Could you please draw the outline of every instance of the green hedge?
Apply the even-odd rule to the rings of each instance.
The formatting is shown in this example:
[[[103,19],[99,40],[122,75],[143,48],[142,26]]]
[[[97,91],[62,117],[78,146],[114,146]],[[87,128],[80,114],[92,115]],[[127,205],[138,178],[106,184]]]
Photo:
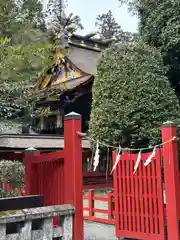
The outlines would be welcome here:
[[[128,44],[112,46],[112,47],[103,52],[97,70],[97,75],[94,81],[92,92],[93,99],[89,132],[92,138],[97,140],[104,141],[118,145],[120,142],[123,147],[130,147],[133,143],[135,147],[139,147],[160,143],[161,137],[160,127],[163,122],[172,121],[179,125],[180,123],[180,109],[178,101],[173,89],[171,87],[165,73],[168,69],[164,68],[162,56],[159,51],[149,46],[142,42],[137,42],[128,46]]]

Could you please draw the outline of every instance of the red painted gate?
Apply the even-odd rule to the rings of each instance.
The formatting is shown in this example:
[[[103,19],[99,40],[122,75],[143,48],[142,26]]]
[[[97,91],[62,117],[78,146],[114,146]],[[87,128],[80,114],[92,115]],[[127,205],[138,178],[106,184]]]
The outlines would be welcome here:
[[[137,172],[133,175],[134,166],[137,160],[137,154],[132,154],[125,152],[122,156],[113,174],[114,186],[115,208],[116,237],[123,237],[147,240],[180,240],[179,224],[180,220],[180,209],[179,205],[180,199],[180,188],[178,160],[178,150],[176,132],[176,127],[169,123],[162,126],[162,140],[163,144],[162,148],[156,149],[156,154],[151,163],[145,168],[144,163],[150,154],[145,153],[141,155],[141,160]],[[117,153],[113,152],[113,160],[115,163],[116,155]],[[163,193],[165,193],[165,202],[163,198]]]
[[[132,154],[125,152],[122,156],[120,161],[114,174],[114,191],[115,195],[116,221],[116,236],[120,237],[136,238],[138,239],[155,240],[155,239],[164,240],[164,214],[163,191],[162,181],[161,166],[161,158],[160,149],[158,149],[155,157],[153,160],[152,164],[150,164],[146,167],[143,165],[149,155],[150,154],[142,154],[141,161],[137,171],[135,175],[133,175],[133,170],[135,163],[137,159],[137,154]],[[114,159],[117,156],[113,156]]]

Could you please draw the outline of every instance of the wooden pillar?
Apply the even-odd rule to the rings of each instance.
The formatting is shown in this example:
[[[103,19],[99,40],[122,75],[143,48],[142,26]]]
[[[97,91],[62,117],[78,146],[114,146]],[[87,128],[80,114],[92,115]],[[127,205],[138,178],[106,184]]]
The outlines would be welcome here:
[[[43,130],[44,128],[44,117],[42,113],[40,116],[40,129]]]
[[[81,116],[73,111],[72,113],[65,115],[64,120],[64,165],[65,187],[65,191],[64,195],[66,204],[71,204],[75,206],[75,214],[73,224],[73,240],[83,240],[84,238],[83,212],[83,183],[82,160],[82,151],[81,138],[78,134],[78,132],[81,132]]]
[[[57,111],[57,116],[56,114],[57,121],[56,126],[57,128],[61,127],[61,124],[60,113],[61,112]]]
[[[62,110],[59,110],[57,113],[57,128],[64,126],[63,125],[63,118],[62,114],[63,116]]]
[[[172,123],[168,122],[169,123],[165,123],[162,127],[162,142],[166,142],[167,141],[169,142],[163,145],[163,150],[164,172],[165,189],[166,195],[166,209],[167,219],[168,235],[168,239],[178,240],[180,239],[179,226],[179,206],[178,206],[180,198],[179,197],[179,191],[180,187],[179,182],[179,175],[178,156],[178,152],[177,139],[173,140],[173,141],[169,141],[170,140],[173,138],[177,136],[176,130],[176,126],[172,125]]]

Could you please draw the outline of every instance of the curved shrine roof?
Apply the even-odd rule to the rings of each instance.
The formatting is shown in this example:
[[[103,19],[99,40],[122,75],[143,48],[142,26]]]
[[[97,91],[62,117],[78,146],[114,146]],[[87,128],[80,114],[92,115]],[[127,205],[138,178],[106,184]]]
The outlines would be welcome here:
[[[100,51],[88,49],[84,47],[82,48],[83,47],[72,46],[74,45],[70,46],[70,50],[67,56],[72,63],[78,68],[82,71],[86,73],[91,75],[95,75],[97,70],[97,66],[101,51],[100,53]]]
[[[62,58],[66,59],[59,64],[59,69],[57,73],[55,78],[51,76],[45,76],[41,79],[37,85],[37,89],[50,89],[53,87],[60,90],[64,90],[73,89],[79,85],[83,84],[96,74],[98,61],[102,50],[108,47],[108,44],[104,42],[98,40],[80,36],[78,35],[73,35],[69,41],[69,49],[67,54]],[[64,66],[61,65],[64,64]]]

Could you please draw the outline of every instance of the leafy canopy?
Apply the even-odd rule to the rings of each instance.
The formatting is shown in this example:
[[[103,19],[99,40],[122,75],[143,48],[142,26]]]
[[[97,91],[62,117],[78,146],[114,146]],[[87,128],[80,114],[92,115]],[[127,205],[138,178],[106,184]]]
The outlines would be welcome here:
[[[105,51],[102,55],[98,66],[96,79],[95,77],[92,93],[93,93],[93,99],[90,126],[90,133],[91,137],[97,140],[110,142],[119,145],[119,141],[124,147],[131,146],[134,136],[136,141],[137,146],[148,145],[149,141],[153,144],[160,142],[161,136],[159,128],[163,122],[172,121],[178,124],[180,123],[180,111],[177,99],[175,93],[171,88],[168,79],[164,74],[166,69],[164,67],[162,57],[159,51],[149,46],[142,42],[137,42],[133,44],[115,45]]]
[[[50,62],[49,55],[52,49],[52,45],[47,42],[46,44],[39,43],[26,45],[22,44],[13,45],[9,44],[0,44],[0,62],[1,60],[0,70],[0,117],[4,119],[5,118],[17,118],[23,115],[22,110],[26,107],[28,108],[28,102],[35,97],[33,92],[33,88],[38,78],[39,74],[45,71]]]
[[[164,60],[164,64],[169,67],[167,74],[168,79],[175,90],[177,95],[180,99],[180,47],[180,23],[179,18],[180,10],[179,12],[180,6],[180,0],[120,0],[121,4],[123,2],[128,3],[131,8],[136,13],[137,13],[140,21],[139,26],[140,35],[145,42],[160,49],[160,50],[163,55]]]
[[[18,3],[12,0],[2,0],[0,3],[0,14],[1,18],[0,27],[1,30],[0,35],[0,108],[0,119],[11,119],[24,117],[24,108],[31,109],[29,103],[31,103],[34,98],[34,93],[32,89],[40,74],[45,71],[52,61],[51,55],[53,46],[45,32],[41,29],[44,21],[42,14],[42,4],[37,0],[29,0],[31,1],[24,0]]]

